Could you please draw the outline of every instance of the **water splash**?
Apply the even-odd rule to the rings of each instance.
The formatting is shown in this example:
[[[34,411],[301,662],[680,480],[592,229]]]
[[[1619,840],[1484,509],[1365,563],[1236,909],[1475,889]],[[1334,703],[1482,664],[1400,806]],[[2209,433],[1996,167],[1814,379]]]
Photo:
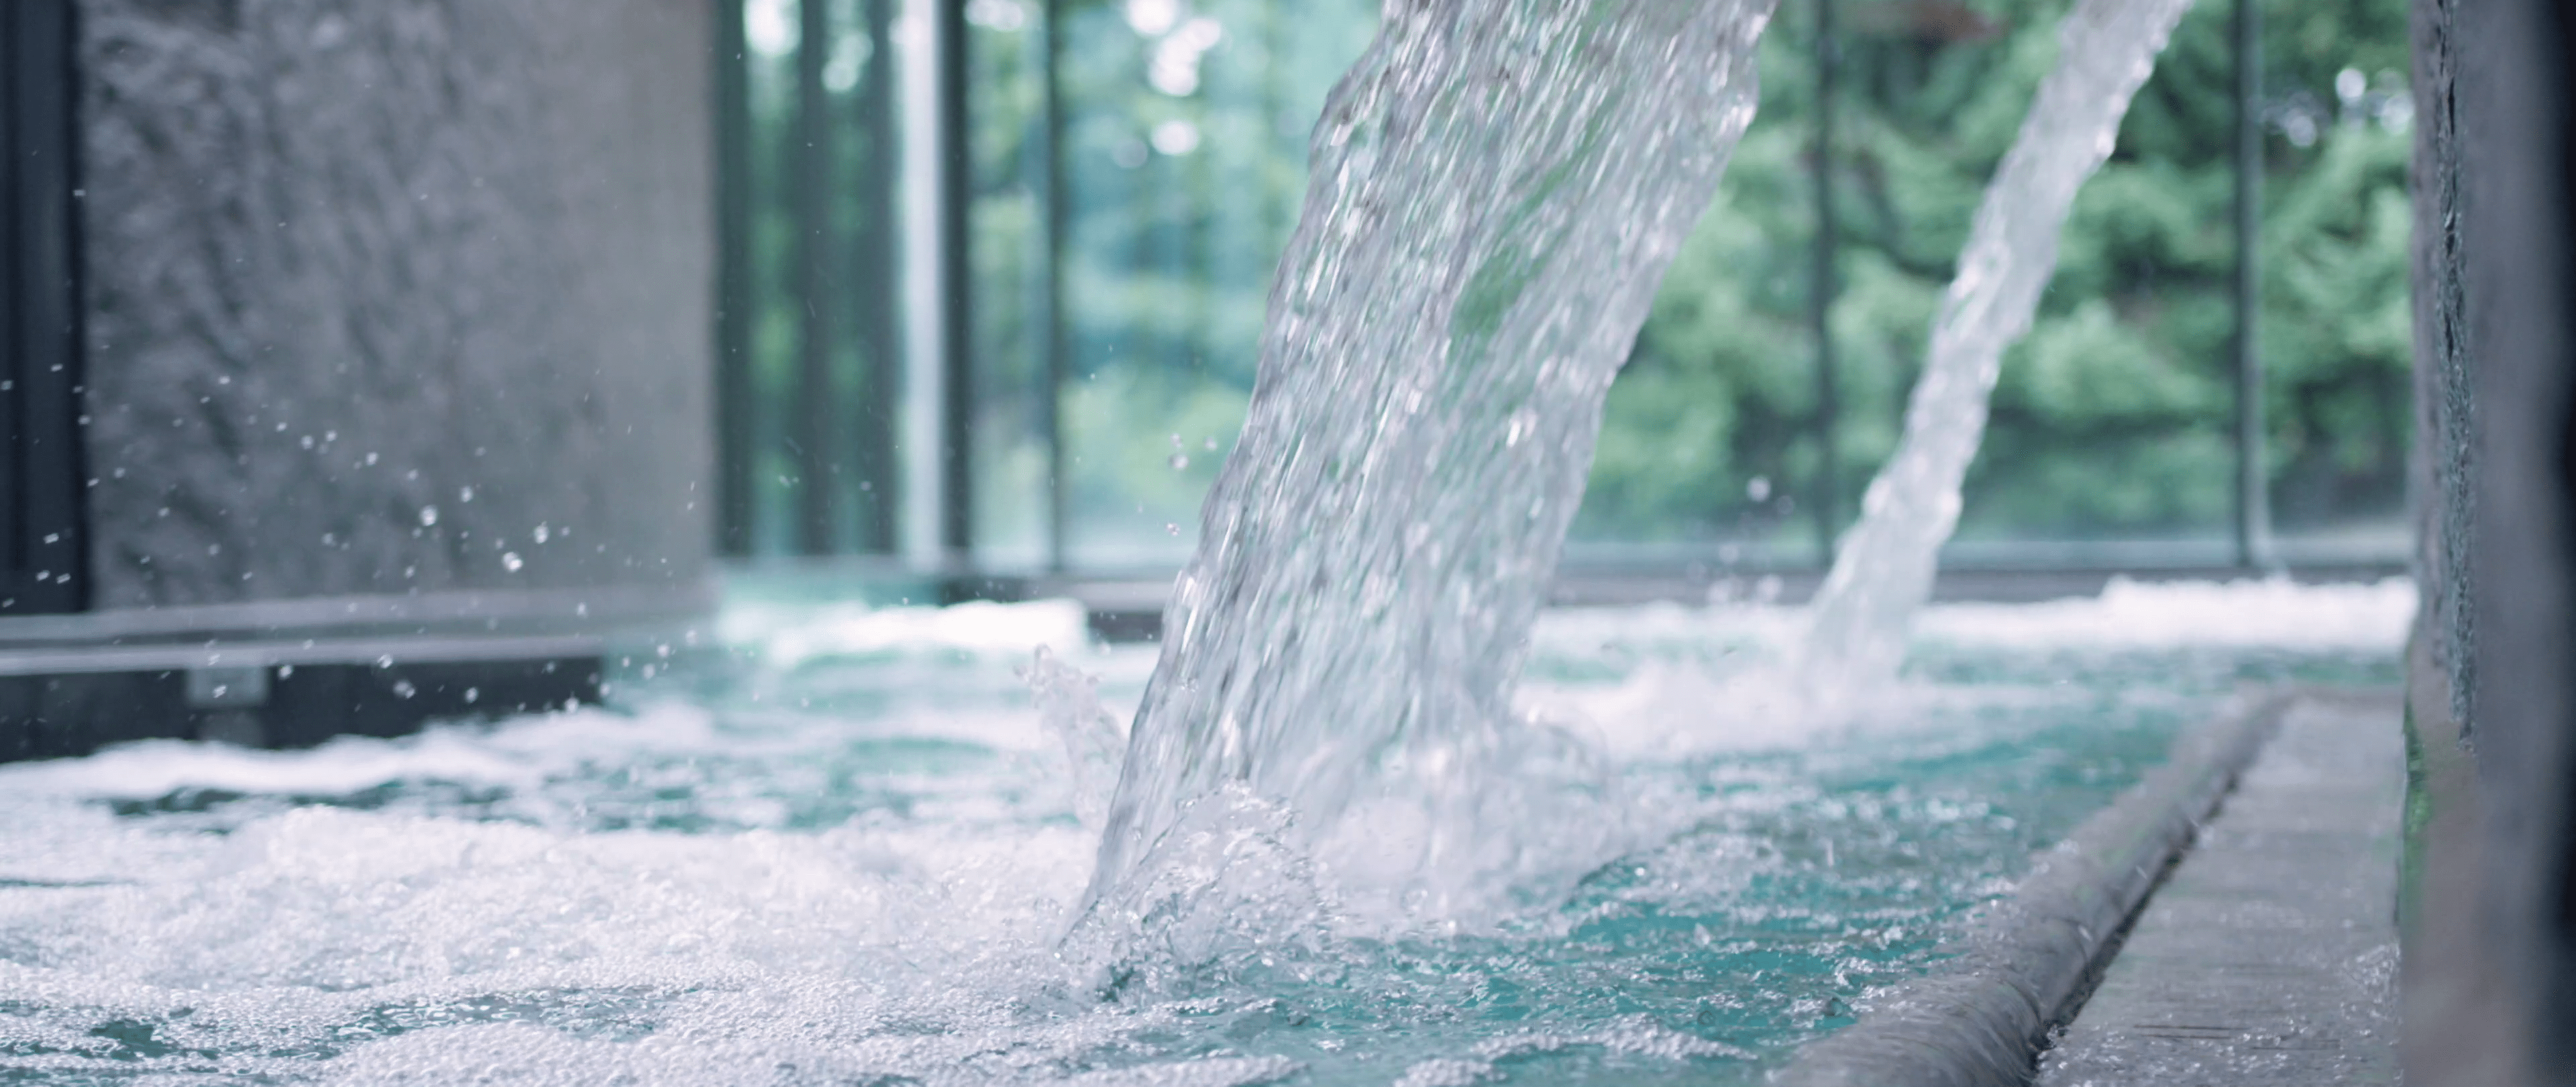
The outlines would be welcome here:
[[[1076,814],[1084,827],[1097,833],[1103,827],[1127,739],[1127,726],[1103,705],[1098,692],[1099,679],[1057,658],[1046,645],[1036,648],[1031,664],[1017,673],[1030,686],[1042,725],[1058,739],[1066,751]]]
[[[1759,751],[1703,752],[1742,712],[1647,671],[1654,662],[1724,667],[1793,633],[1784,615],[1660,607],[1547,612],[1534,627],[1522,694],[1602,722],[1621,787],[1676,810],[1692,829],[1606,865],[1539,922],[1497,935],[1391,941],[1321,938],[1310,872],[1257,800],[1185,831],[1196,850],[1156,872],[1158,904],[1185,907],[1147,951],[1178,985],[1139,975],[1111,1002],[1060,942],[1097,838],[1071,825],[1066,761],[1008,676],[1061,622],[1055,604],[972,610],[971,637],[889,654],[882,639],[929,628],[910,610],[754,604],[777,623],[620,694],[642,703],[274,752],[156,740],[80,759],[0,765],[0,1063],[13,1082],[542,1083],[699,1087],[880,1083],[1199,1087],[1466,1082],[1754,1084],[1832,1008],[1916,972],[1948,926],[2129,781],[2249,669],[2323,682],[2394,682],[2411,599],[2401,582],[2364,589],[2252,584],[2147,587],[2047,609],[1932,608],[1927,634],[1997,647],[1943,669],[1862,743],[1785,733]],[[1064,705],[1132,708],[1154,660],[1149,649],[1065,649]],[[2211,648],[2173,637],[2256,604],[2272,619]]]
[[[1828,706],[1884,685],[1902,664],[1911,615],[1928,599],[1939,549],[1957,525],[1964,474],[1979,445],[2004,349],[2029,331],[2036,306],[2057,262],[2059,233],[2078,190],[2111,154],[2121,120],[2190,0],[2082,0],[2060,25],[2060,54],[1976,212],[1967,246],[1932,327],[1928,360],[1912,394],[1900,446],[1865,491],[1861,521],[1841,540],[1833,567],[1811,608],[1812,620],[1796,667],[1808,696]]]
[[[1709,203],[1726,157],[1754,113],[1753,48],[1772,0],[1436,1],[1388,5],[1379,39],[1335,89],[1313,139],[1309,201],[1278,273],[1248,425],[1203,511],[1202,547],[1178,581],[1164,624],[1166,644],[1137,720],[1085,906],[1138,916],[1129,892],[1154,884],[1147,859],[1201,801],[1238,792],[1286,807],[1300,841],[1322,841],[1385,774],[1411,779],[1401,794],[1418,819],[1401,868],[1410,907],[1432,909],[1501,858],[1471,830],[1495,800],[1478,768],[1552,761],[1555,742],[1513,720],[1509,693],[1586,474],[1604,398],[1682,235]]]

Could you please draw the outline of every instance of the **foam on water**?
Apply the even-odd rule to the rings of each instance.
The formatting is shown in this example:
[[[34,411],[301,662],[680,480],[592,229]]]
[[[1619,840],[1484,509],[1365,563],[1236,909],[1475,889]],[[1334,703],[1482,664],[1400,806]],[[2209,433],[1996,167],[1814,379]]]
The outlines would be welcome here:
[[[1954,611],[1960,674],[1918,676],[1906,711],[1855,732],[1714,745],[1695,738],[1749,726],[1726,706],[1687,696],[1637,703],[1632,692],[1715,681],[1777,652],[1776,617],[1671,607],[1553,614],[1536,627],[1530,671],[1559,719],[1590,734],[1594,779],[1652,833],[1580,873],[1537,867],[1484,931],[1388,930],[1371,879],[1337,886],[1325,854],[1405,845],[1321,842],[1285,833],[1285,813],[1253,796],[1196,809],[1154,899],[1195,904],[1111,976],[1059,945],[1095,857],[1075,752],[1041,717],[1073,704],[1110,729],[1138,699],[1151,654],[1062,645],[1049,666],[999,648],[809,654],[800,645],[878,645],[872,626],[919,630],[919,613],[819,607],[644,681],[621,682],[626,705],[279,753],[155,741],[75,759],[0,768],[0,1071],[46,1082],[589,1083],[920,1083],[1361,1084],[1568,1080],[1750,1082],[1792,1044],[1845,1020],[1836,1009],[1913,970],[1949,919],[2007,885],[2024,859],[2159,755],[2165,735],[2247,674],[2381,677],[2394,671],[2391,643],[2321,643],[2304,632],[2361,618],[2390,629],[2402,589],[2255,585],[2126,587],[2093,602]],[[2259,611],[2304,648],[2175,649],[2140,631]],[[2106,654],[2089,663],[2051,657],[2045,681],[2009,681],[2037,627],[2094,630]],[[1055,631],[1047,607],[982,610],[977,622]],[[918,698],[859,699],[892,687]]]
[[[748,603],[727,609],[720,633],[731,644],[760,643],[762,660],[771,667],[788,668],[826,657],[918,655],[945,652],[972,655],[1001,654],[1022,658],[1041,646],[1077,646],[1088,638],[1086,611],[1074,600],[1046,600],[1021,603],[970,602],[947,607],[916,606],[878,607],[855,601],[816,605],[775,602]]]
[[[1524,693],[1524,702],[1545,717],[1579,723],[1617,758],[1680,757],[1711,752],[1796,749],[1833,737],[1881,736],[1944,726],[1961,709],[2052,697],[2052,688],[2101,671],[2126,671],[2128,662],[2211,677],[2255,662],[2326,658],[2391,659],[2403,650],[2419,598],[2411,580],[2393,577],[2374,583],[2302,585],[2285,579],[2155,583],[2113,577],[2099,595],[2025,604],[1947,603],[1926,606],[1913,622],[1914,652],[1925,659],[1916,673],[1820,706],[1799,664],[1810,619],[1803,608],[1775,605],[1691,608],[1674,605],[1557,611],[1538,631],[1541,659],[1584,664],[1572,673],[1545,674]],[[2119,697],[2160,699],[2171,693],[2167,683],[2143,683]],[[1599,683],[1602,672],[1625,671],[1619,683]],[[1964,674],[1955,664],[1963,658],[1982,663]]]

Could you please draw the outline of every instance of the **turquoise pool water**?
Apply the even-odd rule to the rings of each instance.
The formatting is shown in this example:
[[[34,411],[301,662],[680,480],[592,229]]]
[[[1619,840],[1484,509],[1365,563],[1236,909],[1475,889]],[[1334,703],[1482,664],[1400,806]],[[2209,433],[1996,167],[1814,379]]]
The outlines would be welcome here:
[[[611,707],[282,754],[154,742],[0,773],[0,1079],[50,1083],[761,1083],[1398,1084],[1752,1082],[1800,1042],[1847,1022],[1873,991],[1921,969],[1939,936],[2161,755],[2173,735],[2248,682],[2391,683],[2411,589],[2397,585],[2323,589],[2178,587],[2033,608],[1939,608],[1925,620],[1907,685],[1847,722],[1820,728],[1767,701],[1757,680],[1790,620],[1780,612],[1657,608],[1555,613],[1541,624],[1524,701],[1580,738],[1601,766],[1599,812],[1623,822],[1615,854],[1572,857],[1471,916],[1365,904],[1257,819],[1222,824],[1203,853],[1228,895],[1189,931],[1106,966],[1060,944],[1093,859],[1065,756],[1015,673],[1042,642],[1099,679],[1108,706],[1133,706],[1153,650],[1079,648],[1079,615],[1060,605],[876,610],[745,595],[716,628],[623,653]],[[1582,828],[1501,826],[1496,834],[1551,835]]]

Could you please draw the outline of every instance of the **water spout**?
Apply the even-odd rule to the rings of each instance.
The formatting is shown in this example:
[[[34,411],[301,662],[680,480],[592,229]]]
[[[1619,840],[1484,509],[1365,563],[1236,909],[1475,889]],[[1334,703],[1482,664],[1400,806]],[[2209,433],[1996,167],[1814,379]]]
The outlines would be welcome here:
[[[1553,742],[1511,720],[1510,691],[1587,472],[1604,398],[1682,236],[1709,203],[1726,157],[1754,113],[1753,48],[1772,0],[1534,2],[1530,0],[1444,0],[1389,5],[1379,39],[1335,89],[1313,138],[1311,190],[1270,299],[1260,370],[1243,437],[1203,510],[1202,546],[1179,580],[1165,620],[1165,645],[1134,727],[1085,908],[1118,898],[1194,804],[1243,795],[1286,808],[1307,841],[1328,832],[1378,775],[1405,776],[1422,815],[1404,872],[1433,883],[1510,859],[1444,829],[1475,824],[1478,810],[1512,802],[1509,790],[1462,787],[1476,765],[1527,762]]]
[[[1975,214],[1971,234],[1931,330],[1928,360],[1910,398],[1904,433],[1896,450],[1865,491],[1860,520],[1841,540],[1833,567],[1816,598],[1795,667],[1809,701],[1827,709],[1892,680],[1903,660],[1911,615],[1929,598],[1939,550],[1958,524],[1964,475],[1979,446],[2004,350],[2029,330],[2039,298],[2056,266],[2060,231],[2080,187],[2110,156],[2122,117],[2191,0],[2081,0],[2060,26],[2060,54]]]

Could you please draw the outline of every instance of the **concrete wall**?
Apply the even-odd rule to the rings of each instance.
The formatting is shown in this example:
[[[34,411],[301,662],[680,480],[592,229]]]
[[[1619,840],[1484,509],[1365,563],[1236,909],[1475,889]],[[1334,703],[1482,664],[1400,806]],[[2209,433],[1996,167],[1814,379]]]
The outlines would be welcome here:
[[[2568,24],[2549,0],[2417,0],[2415,13],[2417,117],[2416,230],[2423,606],[2410,676],[2410,792],[2406,954],[2408,1080],[2418,1083],[2564,1083],[2576,1067],[2576,835],[2569,802],[2576,781],[2576,537],[2576,478],[2571,478],[2572,257],[2576,257],[2576,222],[2570,219]]]
[[[712,177],[708,0],[78,0],[87,310],[87,443],[95,607],[111,609],[355,594],[696,584],[706,576],[711,496]]]

